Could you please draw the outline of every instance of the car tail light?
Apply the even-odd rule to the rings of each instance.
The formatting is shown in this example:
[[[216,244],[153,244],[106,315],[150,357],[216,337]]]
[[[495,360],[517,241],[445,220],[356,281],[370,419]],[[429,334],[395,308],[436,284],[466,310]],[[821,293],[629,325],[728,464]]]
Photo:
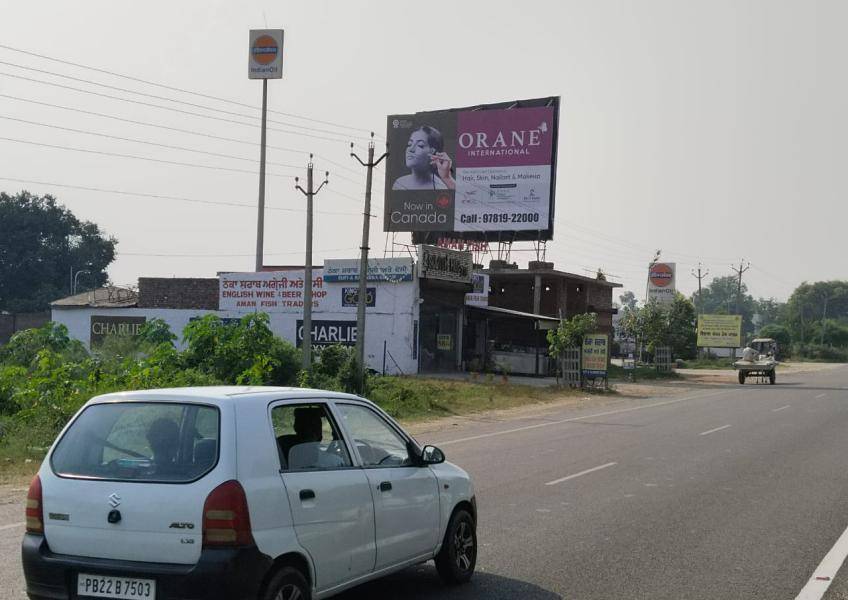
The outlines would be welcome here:
[[[203,546],[233,546],[252,545],[254,541],[252,536],[248,506],[244,490],[237,481],[231,480],[220,485],[211,492],[205,502],[203,512]]]
[[[43,512],[42,489],[40,477],[36,474],[30,485],[27,497],[25,515],[26,513],[26,531],[30,533],[43,534],[44,530],[43,523]]]

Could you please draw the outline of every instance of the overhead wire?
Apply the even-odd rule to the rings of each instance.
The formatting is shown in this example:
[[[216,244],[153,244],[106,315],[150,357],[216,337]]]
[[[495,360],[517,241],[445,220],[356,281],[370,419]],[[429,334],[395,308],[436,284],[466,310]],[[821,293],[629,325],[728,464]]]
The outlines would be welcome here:
[[[0,48],[50,61],[96,72],[160,88],[214,100],[233,105],[259,110],[259,107],[252,105],[187,89],[160,83],[104,69],[70,61],[13,47],[8,45],[0,44]],[[344,129],[349,129],[354,131],[371,132],[367,129],[336,123],[272,109],[267,110],[272,113]]]

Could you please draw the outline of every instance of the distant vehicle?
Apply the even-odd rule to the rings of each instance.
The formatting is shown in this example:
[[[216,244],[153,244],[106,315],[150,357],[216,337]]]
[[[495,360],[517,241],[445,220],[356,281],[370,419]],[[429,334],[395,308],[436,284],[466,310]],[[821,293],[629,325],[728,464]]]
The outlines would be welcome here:
[[[771,338],[759,338],[753,340],[749,346],[744,349],[742,359],[733,363],[734,368],[738,371],[738,379],[740,384],[744,384],[748,377],[757,377],[763,380],[767,379],[772,386],[776,381],[776,373],[778,349],[777,342]]]
[[[465,471],[447,462],[441,449],[420,445],[375,404],[356,396],[308,389],[257,387],[209,387],[122,392],[92,398],[74,417],[51,448],[28,492],[22,559],[29,599],[108,598],[125,600],[216,599],[287,600],[325,598],[366,581],[433,558],[440,576],[448,583],[468,582],[475,569],[477,508],[472,481]]]

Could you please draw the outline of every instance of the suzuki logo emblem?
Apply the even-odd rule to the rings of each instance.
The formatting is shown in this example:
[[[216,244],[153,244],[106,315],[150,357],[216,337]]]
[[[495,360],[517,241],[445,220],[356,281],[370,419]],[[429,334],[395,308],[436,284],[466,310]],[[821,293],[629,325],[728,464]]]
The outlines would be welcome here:
[[[121,503],[121,497],[116,493],[112,493],[108,498],[108,502],[113,508],[117,508]]]

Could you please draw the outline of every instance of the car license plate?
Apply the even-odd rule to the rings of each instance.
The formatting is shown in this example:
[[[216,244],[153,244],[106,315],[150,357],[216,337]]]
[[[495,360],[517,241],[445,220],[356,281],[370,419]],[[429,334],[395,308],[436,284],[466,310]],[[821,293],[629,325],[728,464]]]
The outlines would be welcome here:
[[[135,600],[139,599],[152,600],[156,598],[156,580],[127,578],[121,577],[95,575],[80,573],[77,580],[77,595],[82,597],[105,598],[123,600]]]

